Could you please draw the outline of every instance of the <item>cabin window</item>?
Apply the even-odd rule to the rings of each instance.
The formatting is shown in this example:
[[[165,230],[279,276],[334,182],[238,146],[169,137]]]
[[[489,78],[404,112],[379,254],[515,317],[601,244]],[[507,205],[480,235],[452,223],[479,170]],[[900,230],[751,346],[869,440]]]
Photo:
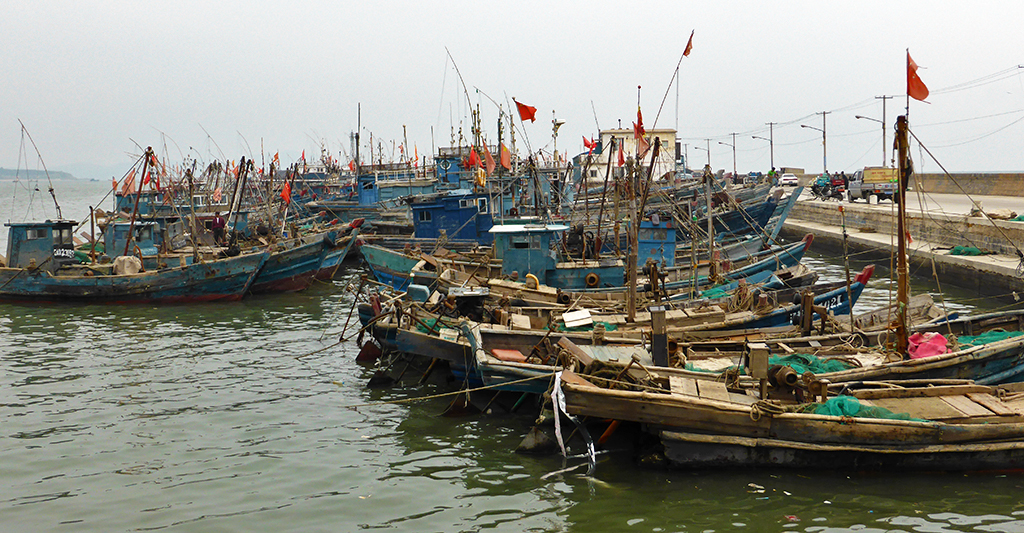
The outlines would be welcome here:
[[[30,228],[26,230],[26,240],[42,239],[47,237],[46,229],[36,228]]]
[[[485,198],[479,198],[478,200],[477,198],[477,203],[478,213],[487,213],[487,199]]]
[[[362,186],[363,191],[364,190],[373,190],[375,183],[376,182],[365,182]]]
[[[542,235],[534,235],[531,237],[530,248],[533,249],[541,249],[542,239]]]
[[[420,222],[429,222],[432,220],[431,213],[430,211],[422,210],[419,213],[418,218]]]
[[[472,200],[468,199],[460,199],[459,203],[459,207],[462,208],[468,208],[472,206]]]
[[[595,178],[598,177],[598,174],[596,169],[592,169],[591,171],[590,169],[590,176],[591,178]]]
[[[527,249],[531,247],[530,236],[516,236],[511,238],[511,247],[514,249]]]
[[[204,197],[199,195],[195,195],[192,199],[193,205],[198,207],[199,206],[203,206],[205,205],[205,201]]]
[[[54,245],[73,245],[73,231],[70,227],[68,228],[62,228],[54,230]]]
[[[640,230],[640,239],[647,240],[666,241],[668,233],[667,234],[667,229],[659,228],[644,228]]]

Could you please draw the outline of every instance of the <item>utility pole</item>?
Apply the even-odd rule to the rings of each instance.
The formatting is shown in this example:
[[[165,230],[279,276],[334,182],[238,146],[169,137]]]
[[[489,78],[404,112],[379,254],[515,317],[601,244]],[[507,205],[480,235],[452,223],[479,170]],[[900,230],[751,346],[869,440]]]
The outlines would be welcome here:
[[[886,143],[886,104],[886,100],[894,98],[893,96],[886,96],[877,96],[874,98],[882,100],[883,113],[882,114],[882,131],[883,129],[882,138],[883,162],[883,166],[887,166],[888,156],[888,151]]]
[[[766,124],[769,125],[770,131],[769,141],[770,143],[770,158],[772,170],[775,170],[774,159],[774,151],[773,132],[773,128],[774,122],[770,122]]]

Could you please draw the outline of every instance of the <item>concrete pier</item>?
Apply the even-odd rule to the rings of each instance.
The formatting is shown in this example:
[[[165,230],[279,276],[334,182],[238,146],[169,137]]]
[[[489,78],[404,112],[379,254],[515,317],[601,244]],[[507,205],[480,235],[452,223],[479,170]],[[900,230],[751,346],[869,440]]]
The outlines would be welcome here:
[[[1015,302],[1015,293],[1024,297],[1024,276],[1018,274],[1018,266],[1024,275],[1017,249],[1024,246],[1024,223],[968,216],[973,202],[962,195],[948,195],[937,204],[932,196],[932,208],[908,207],[918,202],[913,196],[908,206],[907,218],[911,241],[907,248],[911,270],[931,275],[933,267],[940,283],[951,284],[974,291],[983,296],[997,296]],[[855,203],[801,199],[796,203],[783,228],[782,235],[788,239],[798,239],[808,232],[815,235],[814,247],[841,253],[843,248],[842,218],[845,213],[848,251],[860,257],[887,263],[895,247],[895,207],[889,201],[874,206],[861,201]],[[1016,212],[1024,214],[1024,198],[1017,197],[975,196],[985,210],[1018,208]],[[947,254],[956,245],[976,247],[993,254],[978,256],[956,256]]]

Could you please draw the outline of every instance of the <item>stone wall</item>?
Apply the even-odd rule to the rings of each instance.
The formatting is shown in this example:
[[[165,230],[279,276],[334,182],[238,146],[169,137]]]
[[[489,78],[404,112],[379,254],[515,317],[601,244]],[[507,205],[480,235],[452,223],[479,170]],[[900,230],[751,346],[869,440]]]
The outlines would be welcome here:
[[[965,215],[946,215],[928,212],[924,218],[920,212],[907,212],[907,222],[911,237],[927,241],[933,244],[951,247],[959,245],[976,247],[982,250],[1015,256],[1016,250],[1011,243],[1024,244],[1024,223],[994,220],[978,217],[969,217]],[[851,235],[866,232],[895,235],[895,206],[891,209],[867,208],[840,202],[796,202],[789,217],[839,227],[842,223],[839,206],[843,206],[846,216],[847,233]]]
[[[952,179],[944,174],[936,173],[921,173],[919,177],[923,189],[928,192],[957,194],[1011,196],[1024,196],[1024,173],[1009,172],[1005,173],[955,173],[951,174]]]

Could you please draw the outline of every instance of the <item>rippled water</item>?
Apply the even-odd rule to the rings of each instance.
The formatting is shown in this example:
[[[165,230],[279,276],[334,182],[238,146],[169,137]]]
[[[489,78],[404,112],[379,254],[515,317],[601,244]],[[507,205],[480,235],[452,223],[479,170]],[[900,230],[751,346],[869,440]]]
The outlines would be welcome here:
[[[356,364],[354,342],[335,345],[353,301],[344,288],[360,273],[358,265],[348,265],[348,278],[292,295],[269,295],[233,303],[161,307],[0,305],[0,531],[410,531],[604,531],[1024,532],[1024,476],[1003,474],[947,475],[848,474],[780,471],[666,472],[635,467],[625,442],[600,455],[594,477],[583,477],[581,468],[553,476],[548,473],[585,463],[583,458],[536,457],[513,454],[536,414],[531,403],[511,416],[501,411],[458,418],[441,417],[451,399],[437,396],[455,388],[438,378],[418,387],[415,368],[401,385],[374,390],[365,386],[374,369]],[[825,252],[808,259],[832,278],[842,272],[842,266]],[[861,302],[887,300],[878,275]],[[961,294],[957,304],[967,308],[988,305]]]

